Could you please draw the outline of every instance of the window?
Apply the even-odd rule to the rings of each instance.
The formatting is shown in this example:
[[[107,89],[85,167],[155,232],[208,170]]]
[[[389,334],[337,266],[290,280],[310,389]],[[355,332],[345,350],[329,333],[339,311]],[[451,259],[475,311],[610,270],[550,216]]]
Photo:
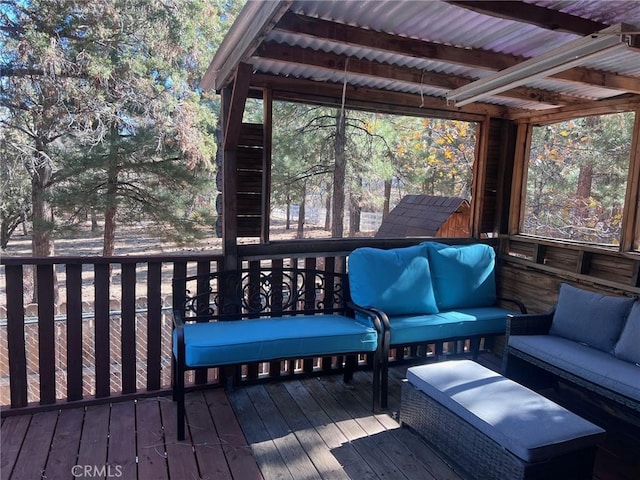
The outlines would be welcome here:
[[[620,242],[634,118],[634,112],[584,117],[554,124],[534,127],[528,168],[524,220],[521,231],[528,234],[553,238],[608,245],[618,245]]]

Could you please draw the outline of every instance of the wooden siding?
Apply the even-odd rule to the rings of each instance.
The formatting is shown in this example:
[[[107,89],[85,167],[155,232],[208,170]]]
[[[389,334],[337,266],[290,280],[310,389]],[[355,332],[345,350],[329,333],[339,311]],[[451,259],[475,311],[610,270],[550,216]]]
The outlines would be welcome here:
[[[533,312],[544,312],[556,303],[560,283],[564,282],[606,294],[640,296],[639,276],[640,272],[640,253],[620,253],[611,248],[599,248],[594,246],[577,244],[569,244],[536,238],[523,236],[521,237],[504,237],[501,241],[498,277],[501,295],[517,298],[524,302],[528,309]]]

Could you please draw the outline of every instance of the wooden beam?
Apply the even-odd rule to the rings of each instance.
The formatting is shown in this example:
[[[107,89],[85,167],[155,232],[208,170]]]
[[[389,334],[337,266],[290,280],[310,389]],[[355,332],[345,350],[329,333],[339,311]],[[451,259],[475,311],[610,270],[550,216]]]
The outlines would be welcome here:
[[[446,104],[446,100],[433,97],[425,96],[423,103],[420,95],[348,86],[346,93],[346,107],[358,110],[389,113],[423,117],[446,118],[470,121],[482,121],[486,115],[503,118],[507,117],[508,109],[500,106],[478,103],[459,108]],[[252,78],[252,84],[257,87],[273,89],[274,100],[307,103],[335,107],[341,107],[342,85],[317,82],[312,80],[300,79],[261,74],[254,74]]]
[[[622,222],[622,228],[621,243],[620,247],[622,251],[632,251],[640,248],[640,105],[635,113],[635,121],[632,135],[627,183]]]
[[[533,123],[539,125],[558,122],[572,119],[582,116],[598,115],[625,112],[640,109],[640,95],[626,95],[604,100],[595,100],[582,106],[567,106],[548,110],[541,113],[537,112],[522,112],[518,113],[514,112],[509,115],[510,119],[519,122]]]
[[[264,127],[263,142],[263,161],[262,184],[262,209],[261,214],[262,218],[261,227],[261,243],[269,243],[270,219],[270,211],[271,185],[272,181],[271,177],[272,157],[273,117],[273,96],[270,88],[263,91],[263,123]]]
[[[237,149],[233,150],[224,149],[223,153],[222,168],[223,187],[222,192],[223,208],[222,212],[224,269],[236,269],[238,260],[237,251],[238,226],[237,213]],[[229,86],[222,90],[222,101],[221,116],[224,120],[230,117],[230,113],[233,95]]]
[[[261,57],[276,61],[299,65],[318,67],[336,72],[346,72],[357,75],[375,78],[382,78],[395,81],[414,84],[416,88],[423,86],[434,86],[443,89],[443,96],[446,91],[455,89],[473,82],[473,79],[453,75],[434,72],[429,72],[416,68],[400,67],[366,60],[293,46],[284,45],[273,42],[269,42],[262,45],[256,53]],[[533,101],[549,105],[571,105],[582,104],[586,101],[580,98],[528,87],[517,87],[500,94],[500,96],[522,100]]]
[[[532,134],[532,128],[531,124],[519,124],[517,128],[516,139],[516,149],[514,162],[511,199],[509,203],[509,216],[508,235],[514,235],[519,233],[520,227],[524,218],[524,209],[526,201],[526,190],[524,186],[527,180],[528,166]]]
[[[559,11],[520,1],[491,1],[485,0],[479,1],[445,0],[447,3],[486,15],[532,24],[541,28],[584,36],[603,29],[609,26],[605,24]]]
[[[475,151],[474,174],[472,180],[471,220],[470,225],[471,234],[475,238],[479,238],[481,233],[482,218],[484,206],[486,173],[490,126],[490,118],[486,117],[484,121],[478,124],[477,141]]]
[[[478,49],[463,48],[395,35],[310,17],[293,14],[288,12],[281,18],[275,29],[286,32],[368,49],[402,55],[407,57],[440,61],[447,63],[484,69],[490,71],[499,71],[525,61],[526,57],[518,56]],[[640,83],[636,78],[577,67],[553,75],[549,78],[640,94]],[[599,24],[604,28],[608,25]]]
[[[225,123],[224,150],[231,150],[237,148],[240,134],[245,103],[248,95],[253,66],[243,63],[238,66],[236,71],[228,116]]]

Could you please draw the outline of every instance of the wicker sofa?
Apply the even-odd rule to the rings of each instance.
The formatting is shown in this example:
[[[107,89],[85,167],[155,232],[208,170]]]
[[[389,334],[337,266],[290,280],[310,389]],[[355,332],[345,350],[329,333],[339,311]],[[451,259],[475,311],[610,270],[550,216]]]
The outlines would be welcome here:
[[[503,360],[503,374],[519,381],[531,379],[531,366],[552,374],[555,379],[559,378],[634,410],[640,413],[640,301],[633,298],[609,296],[580,289],[567,284],[561,284],[557,305],[549,312],[544,314],[510,315],[507,326],[507,346]],[[528,374],[522,371],[529,367]]]
[[[383,326],[381,378],[381,407],[387,407],[387,379],[389,352],[390,348],[435,343],[437,355],[444,342],[470,339],[472,352],[477,356],[481,338],[505,335],[507,314],[514,311],[502,307],[502,301],[510,302],[516,311],[526,312],[524,305],[518,301],[499,298],[496,293],[495,262],[495,250],[488,244],[449,245],[435,242],[424,242],[413,246],[386,250],[366,247],[355,249],[348,257],[348,271],[351,296],[356,311],[370,311],[369,316],[377,316]]]

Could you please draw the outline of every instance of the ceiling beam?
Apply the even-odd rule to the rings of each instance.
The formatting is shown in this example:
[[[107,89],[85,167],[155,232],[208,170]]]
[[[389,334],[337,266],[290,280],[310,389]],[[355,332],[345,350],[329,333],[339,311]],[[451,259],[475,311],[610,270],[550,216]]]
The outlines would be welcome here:
[[[499,71],[525,61],[528,58],[478,49],[462,48],[405,37],[398,36],[315,18],[298,15],[287,12],[276,25],[275,30],[316,38],[357,47],[391,53],[413,58],[431,60],[484,69],[490,71]],[[640,83],[636,78],[577,67],[548,77],[555,79],[590,85],[615,90],[640,94]]]
[[[615,98],[590,102],[588,109],[569,106],[552,109],[535,113],[529,112],[510,112],[508,118],[517,122],[530,122],[536,124],[554,123],[567,120],[574,119],[579,116],[602,115],[632,111],[640,111],[640,95],[622,95]]]
[[[225,123],[224,150],[233,150],[237,148],[239,141],[242,121],[246,100],[248,95],[252,72],[252,65],[245,63],[240,63],[237,68],[235,73],[229,113]]]
[[[414,115],[423,117],[430,116],[445,118],[455,118],[472,121],[479,121],[484,120],[486,116],[499,117],[506,117],[509,111],[515,110],[500,106],[480,103],[476,103],[460,108],[448,105],[444,99],[425,96],[423,100],[420,95],[366,88],[347,86],[345,100],[345,107],[368,111]],[[273,89],[273,99],[309,103],[340,108],[342,100],[343,85],[310,80],[254,73],[252,77],[252,86]]]
[[[261,45],[256,53],[261,57],[276,61],[318,67],[340,73],[344,72],[364,76],[414,84],[416,88],[427,85],[441,88],[446,91],[455,89],[468,84],[474,80],[458,76],[425,71],[415,68],[400,67],[361,59],[298,47],[293,47],[272,42],[268,42]],[[579,98],[538,89],[526,87],[517,87],[499,95],[520,100],[532,101],[555,106],[582,104],[585,100]]]
[[[489,1],[443,0],[450,4],[490,16],[497,17],[534,25],[541,28],[584,36],[608,27],[609,25],[559,11],[520,1]]]

